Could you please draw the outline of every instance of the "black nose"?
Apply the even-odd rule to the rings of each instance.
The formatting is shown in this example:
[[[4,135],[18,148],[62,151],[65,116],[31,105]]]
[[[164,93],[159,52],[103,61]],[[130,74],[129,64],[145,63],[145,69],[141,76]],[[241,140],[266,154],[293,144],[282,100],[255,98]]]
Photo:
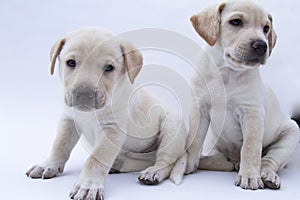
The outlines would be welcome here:
[[[78,86],[75,90],[74,88],[74,94],[75,98],[79,98],[83,100],[84,99],[92,99],[94,97],[95,93],[95,91],[90,87],[88,87],[84,85],[82,85]]]
[[[102,108],[105,104],[105,100],[106,100],[104,91],[103,91],[98,88],[97,88],[83,84],[81,84],[73,89],[72,92],[72,101],[71,105],[74,107],[75,107],[80,110],[92,109],[94,108],[98,109]]]
[[[264,55],[267,51],[268,46],[267,46],[266,42],[265,42],[261,40],[256,40],[251,42],[251,46],[252,48],[255,53],[256,54],[260,56]]]

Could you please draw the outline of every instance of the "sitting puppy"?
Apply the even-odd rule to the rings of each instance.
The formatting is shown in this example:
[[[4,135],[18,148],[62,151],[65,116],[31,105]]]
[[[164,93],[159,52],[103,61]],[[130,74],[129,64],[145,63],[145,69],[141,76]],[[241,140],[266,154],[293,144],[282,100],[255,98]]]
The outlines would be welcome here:
[[[191,21],[196,31],[207,43],[206,54],[200,55],[199,72],[204,80],[197,73],[192,81],[193,88],[196,93],[190,116],[190,128],[187,145],[188,149],[188,158],[187,173],[195,171],[199,165],[199,155],[203,149],[210,145],[211,149],[210,153],[200,161],[200,168],[204,169],[230,171],[237,168],[238,172],[235,184],[245,189],[257,189],[266,187],[274,189],[280,188],[280,179],[277,172],[285,166],[299,141],[299,130],[296,123],[284,117],[276,98],[271,89],[264,84],[260,76],[259,67],[264,64],[274,48],[276,37],[272,23],[272,17],[261,8],[249,0],[236,0],[209,7],[191,17]],[[206,136],[210,125],[212,132]]]
[[[85,164],[78,180],[70,194],[71,199],[103,199],[105,178],[110,171],[127,172],[142,171],[138,179],[144,184],[157,184],[170,176],[175,183],[179,183],[185,170],[184,159],[185,152],[186,130],[178,115],[167,110],[160,101],[141,88],[134,89],[133,82],[141,69],[143,62],[141,53],[129,42],[101,29],[95,28],[84,28],[68,34],[57,42],[51,50],[51,74],[53,74],[56,60],[58,59],[64,85],[64,98],[65,108],[60,121],[57,136],[54,142],[50,156],[46,161],[29,169],[26,174],[32,178],[51,178],[62,172],[73,148],[81,136],[87,142],[86,146],[91,153]],[[178,163],[174,169],[174,164],[180,156]]]

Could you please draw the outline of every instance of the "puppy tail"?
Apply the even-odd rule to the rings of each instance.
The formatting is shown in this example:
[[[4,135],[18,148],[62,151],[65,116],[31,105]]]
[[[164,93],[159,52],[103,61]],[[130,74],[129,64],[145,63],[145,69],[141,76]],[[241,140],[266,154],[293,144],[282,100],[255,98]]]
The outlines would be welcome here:
[[[171,181],[177,185],[178,185],[182,182],[184,174],[186,170],[187,162],[187,153],[185,152],[176,162],[171,172],[170,177],[169,177]]]

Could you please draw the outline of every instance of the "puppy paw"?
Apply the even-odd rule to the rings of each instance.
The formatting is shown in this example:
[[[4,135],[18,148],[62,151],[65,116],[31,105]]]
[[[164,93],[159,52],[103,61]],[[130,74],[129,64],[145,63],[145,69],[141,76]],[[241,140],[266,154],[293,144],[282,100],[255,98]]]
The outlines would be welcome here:
[[[80,200],[104,200],[104,187],[99,185],[95,183],[89,182],[82,182],[74,185],[69,195],[71,199]]]
[[[153,167],[149,167],[143,171],[141,173],[138,178],[139,181],[144,184],[149,185],[156,185],[166,178],[169,175],[170,171],[165,168],[156,166],[151,166]]]
[[[239,186],[244,189],[249,189],[253,190],[262,189],[264,188],[264,184],[261,178],[259,177],[251,177],[239,174],[236,179],[235,184],[237,186]]]
[[[59,174],[60,173],[62,173],[64,168],[64,165],[55,164],[45,163],[44,164],[36,165],[30,168],[26,173],[27,176],[31,178],[38,178],[47,179],[52,178]]]
[[[273,170],[267,169],[262,169],[261,177],[266,187],[272,189],[280,189],[280,187],[281,183],[280,178],[277,173],[276,174]]]

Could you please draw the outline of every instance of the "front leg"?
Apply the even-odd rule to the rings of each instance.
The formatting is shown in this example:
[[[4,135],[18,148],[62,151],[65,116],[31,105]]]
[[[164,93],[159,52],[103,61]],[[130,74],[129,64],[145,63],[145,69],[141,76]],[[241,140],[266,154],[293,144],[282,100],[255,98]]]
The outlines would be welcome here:
[[[243,136],[243,143],[241,151],[241,155],[240,168],[235,184],[245,189],[250,189],[255,190],[260,188],[264,188],[264,185],[260,175],[261,165],[262,147],[262,143],[264,131],[264,116],[262,112],[256,111],[247,111],[241,118],[241,125]]]
[[[126,134],[122,133],[118,128],[113,126],[110,126],[105,128],[101,136],[102,136],[96,144],[95,148],[92,153],[87,160],[77,182],[70,193],[70,198],[78,200],[95,200],[104,199],[104,185],[106,177],[116,158],[119,153],[124,142],[126,138]]]
[[[210,121],[209,118],[208,113],[204,111],[201,112],[200,108],[196,106],[195,106],[191,108],[190,121],[190,126],[187,141],[187,146],[186,146],[188,154],[188,158],[187,165],[186,174],[192,173],[192,172],[196,171],[199,166],[200,156],[203,146],[204,141],[207,133]]]
[[[42,163],[34,166],[27,171],[26,175],[31,178],[41,178],[46,179],[54,177],[58,174],[63,172],[65,164],[69,158],[70,154],[72,150],[76,144],[80,136],[77,132],[75,126],[74,121],[68,118],[63,117],[59,123],[57,135],[55,139],[54,143],[52,147],[51,153],[48,159]]]

